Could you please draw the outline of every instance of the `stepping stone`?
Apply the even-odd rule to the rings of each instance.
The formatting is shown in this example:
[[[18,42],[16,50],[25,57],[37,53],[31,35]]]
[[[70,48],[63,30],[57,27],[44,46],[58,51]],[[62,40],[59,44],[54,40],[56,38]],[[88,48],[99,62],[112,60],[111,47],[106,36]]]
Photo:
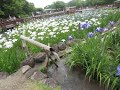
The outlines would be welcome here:
[[[32,80],[40,81],[41,80],[47,78],[47,75],[42,73],[43,72],[39,72],[37,71],[36,73],[35,71],[31,77]]]
[[[22,67],[22,73],[24,74],[29,70],[32,68],[28,65],[26,65]]]
[[[35,72],[39,70],[35,68],[31,68],[30,70],[25,73],[25,77],[28,78],[30,78],[33,74]]]

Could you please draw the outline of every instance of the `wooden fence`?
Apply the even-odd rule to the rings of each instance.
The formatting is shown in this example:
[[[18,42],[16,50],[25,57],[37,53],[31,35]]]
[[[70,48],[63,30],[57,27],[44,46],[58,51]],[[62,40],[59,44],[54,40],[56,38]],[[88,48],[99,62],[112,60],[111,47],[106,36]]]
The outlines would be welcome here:
[[[47,18],[52,16],[56,16],[65,14],[65,12],[58,12],[49,14],[38,15],[33,17],[29,17],[22,19],[24,18],[18,18],[11,20],[7,19],[5,20],[1,19],[0,22],[0,28],[4,31],[8,29],[13,28],[20,24],[21,23],[27,22],[37,19]]]
[[[33,17],[29,17],[22,19],[24,18],[18,18],[11,20],[7,19],[9,20],[2,20],[1,18],[0,23],[0,29],[1,27],[3,31],[6,31],[8,29],[13,28],[20,24],[21,23],[27,22],[38,19],[47,18],[51,17],[52,16],[57,16],[61,15],[74,13],[77,12],[81,12],[85,9],[84,8],[82,9],[76,10],[78,9],[70,11],[69,12],[65,11],[56,12],[52,13],[39,15]],[[95,10],[95,7],[91,7],[94,8]],[[105,6],[104,5],[104,7],[105,7]]]
[[[24,22],[24,19],[19,18],[14,20],[8,20],[10,19],[6,20],[0,20],[0,28],[2,28],[2,30],[5,30],[16,27],[18,24],[19,26],[19,24]]]
[[[40,48],[44,49],[45,52],[47,57],[49,58],[45,60],[45,67],[48,67],[49,59],[53,60],[52,61],[56,66],[57,68],[58,66],[52,58],[51,55],[52,53],[54,55],[55,59],[60,60],[59,56],[55,51],[54,49],[49,46],[48,46],[44,44],[33,40],[29,38],[24,36],[20,36],[20,37],[22,40],[23,47],[24,47],[27,53],[27,56],[30,56],[31,55],[29,51],[27,46],[26,41],[34,45],[39,47]]]

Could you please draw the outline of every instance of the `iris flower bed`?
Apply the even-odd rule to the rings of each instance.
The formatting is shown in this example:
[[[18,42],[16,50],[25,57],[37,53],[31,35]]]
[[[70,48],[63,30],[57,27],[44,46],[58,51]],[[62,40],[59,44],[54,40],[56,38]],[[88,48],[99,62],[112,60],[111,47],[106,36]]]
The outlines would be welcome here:
[[[69,15],[65,15],[61,16],[51,17],[47,19],[42,19],[33,21],[28,23],[22,24],[16,28],[12,29],[14,30],[9,30],[6,32],[2,34],[0,34],[0,52],[1,50],[0,57],[0,71],[5,71],[11,73],[15,72],[19,67],[21,61],[26,58],[24,49],[22,49],[22,43],[21,45],[20,35],[24,35],[32,39],[40,42],[46,44],[50,43],[50,45],[52,45],[59,42],[67,40],[69,36],[72,36],[72,38],[77,38],[81,39],[86,38],[89,32],[93,32],[97,27],[101,27],[102,28],[106,26],[110,21],[112,21],[116,22],[120,16],[120,14],[117,12],[111,13],[111,11],[107,12],[103,10],[97,10],[93,11],[89,11],[81,13],[77,13]],[[28,47],[29,48],[31,53],[33,54],[41,51],[41,49],[29,43],[27,43]],[[80,26],[79,24],[80,22]]]
[[[87,36],[86,34],[86,37],[83,42],[81,42],[75,46],[73,47],[73,51],[70,57],[70,59],[67,63],[69,64],[70,68],[81,67],[83,67],[83,71],[84,70],[87,77],[89,77],[89,81],[91,78],[99,81],[100,85],[104,84],[107,88],[111,88],[113,90],[119,90],[120,88],[120,54],[120,26],[118,25],[117,27],[113,27],[113,24],[115,24],[115,22],[111,21],[108,23],[111,27],[116,28],[113,32],[106,33],[104,36],[101,33],[108,31],[110,29],[104,28],[101,27],[101,26],[95,29],[94,30],[93,32],[89,32]],[[119,23],[120,25],[120,22]]]

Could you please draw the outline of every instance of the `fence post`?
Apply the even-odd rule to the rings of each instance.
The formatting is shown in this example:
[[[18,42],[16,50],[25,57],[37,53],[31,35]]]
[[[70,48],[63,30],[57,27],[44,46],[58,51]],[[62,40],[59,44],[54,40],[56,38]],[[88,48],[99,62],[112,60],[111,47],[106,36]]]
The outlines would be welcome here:
[[[23,48],[25,48],[26,53],[26,57],[32,56],[31,55],[29,51],[28,47],[25,40],[22,40],[22,44]]]
[[[56,66],[57,68],[58,66],[51,57],[50,53],[51,54],[52,53],[58,61],[59,59],[60,61],[59,55],[52,49],[54,48],[50,48],[52,47],[46,45],[33,40],[29,38],[24,36],[20,36],[20,37],[22,40],[23,47],[24,47],[27,52],[27,56],[30,56],[31,55],[26,44],[26,41],[35,45],[39,47],[44,49],[47,57],[49,59],[45,60],[45,64],[47,68],[47,66],[49,61],[50,58]]]

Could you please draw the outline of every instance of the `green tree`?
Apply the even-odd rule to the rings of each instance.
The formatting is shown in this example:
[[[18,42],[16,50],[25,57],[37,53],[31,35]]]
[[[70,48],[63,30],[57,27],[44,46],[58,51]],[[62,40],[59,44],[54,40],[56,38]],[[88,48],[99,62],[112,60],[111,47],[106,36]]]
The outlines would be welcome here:
[[[78,8],[84,5],[84,1],[82,0],[73,0],[69,2],[68,2],[67,6],[71,6],[69,7],[73,6],[76,6]]]
[[[54,9],[54,5],[52,3],[51,5],[47,5],[44,9]]]
[[[68,7],[76,6],[76,5],[75,1],[71,0],[73,1],[69,1],[67,4]]]
[[[42,13],[43,9],[44,8],[36,8],[35,11],[41,11]]]
[[[30,3],[25,0],[0,0],[0,17],[4,18],[8,18],[10,16],[8,15],[19,17],[17,16],[24,15],[28,14],[29,15],[34,9],[34,5]]]
[[[66,4],[62,1],[57,1],[53,3],[53,8],[57,10],[64,10],[66,6]]]
[[[24,7],[23,5],[23,10],[25,13],[26,14],[31,15],[31,12],[35,11],[34,4],[32,3],[25,2]]]
[[[111,4],[115,1],[117,0],[72,0],[66,4],[68,5],[66,6],[75,6],[79,8],[79,7],[84,6],[93,6],[98,5]]]

